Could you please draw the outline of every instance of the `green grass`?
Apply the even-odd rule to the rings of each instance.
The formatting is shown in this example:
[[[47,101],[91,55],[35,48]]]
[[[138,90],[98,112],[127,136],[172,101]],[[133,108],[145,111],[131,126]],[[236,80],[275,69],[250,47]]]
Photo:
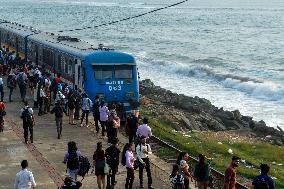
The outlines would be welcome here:
[[[227,138],[214,137],[215,133],[211,132],[206,133],[202,132],[198,133],[185,133],[191,137],[184,136],[183,134],[178,132],[174,132],[173,128],[172,123],[164,118],[151,118],[151,112],[142,109],[141,114],[146,115],[150,117],[150,125],[153,131],[154,135],[172,144],[182,150],[189,152],[190,155],[195,157],[200,153],[204,154],[208,157],[213,158],[213,167],[222,172],[224,172],[226,168],[230,163],[230,160],[232,155],[228,153],[228,149],[232,149],[234,154],[251,163],[257,166],[261,163],[266,163],[270,165],[270,175],[277,178],[276,183],[276,188],[284,188],[284,147],[275,146],[267,143],[258,142],[247,140],[241,140],[233,141]],[[251,169],[244,166],[240,165],[236,173],[248,179],[252,179],[255,176],[259,174],[259,169]],[[161,152],[161,155],[166,154],[171,154],[168,149],[164,152]],[[283,164],[282,167],[276,164]],[[218,144],[218,142],[222,142],[222,144]],[[271,162],[277,162],[274,164]]]

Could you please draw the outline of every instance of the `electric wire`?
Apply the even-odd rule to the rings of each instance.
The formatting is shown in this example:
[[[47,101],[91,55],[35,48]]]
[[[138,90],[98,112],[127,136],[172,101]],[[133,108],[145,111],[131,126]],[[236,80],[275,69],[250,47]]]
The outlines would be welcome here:
[[[151,14],[151,13],[166,9],[172,7],[176,6],[180,4],[182,4],[190,0],[185,0],[178,2],[167,6],[155,9],[144,13],[129,17],[114,21],[93,26],[91,26],[80,28],[65,30],[61,30],[57,32],[63,33],[61,32],[66,32],[77,31],[89,29],[93,28],[97,28],[102,26],[106,26],[118,23],[124,21],[133,19],[144,16],[144,15]],[[95,20],[90,21],[92,22]]]

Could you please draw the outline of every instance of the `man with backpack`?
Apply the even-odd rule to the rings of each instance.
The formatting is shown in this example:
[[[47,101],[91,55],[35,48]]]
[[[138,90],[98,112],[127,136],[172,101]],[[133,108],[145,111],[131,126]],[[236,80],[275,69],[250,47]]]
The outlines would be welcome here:
[[[82,127],[83,126],[82,124],[83,122],[85,116],[86,118],[86,127],[88,127],[88,116],[92,106],[92,102],[85,92],[84,94],[83,92],[82,97],[83,97],[82,102],[82,111],[81,122],[80,126]]]
[[[70,91],[67,97],[68,101],[67,100],[67,104],[69,111],[69,124],[73,125],[75,124],[74,121],[74,115],[75,109],[76,97],[73,90],[71,91]]]
[[[28,130],[30,133],[30,140],[32,144],[33,142],[33,131],[34,121],[33,110],[32,108],[28,106],[28,102],[26,100],[24,103],[25,107],[21,109],[21,117],[23,121],[23,125],[24,133],[25,142],[27,145],[28,139]]]
[[[253,180],[252,185],[252,189],[275,189],[275,184],[272,178],[268,176],[268,174],[270,167],[266,164],[262,164],[260,165],[261,173],[260,175],[255,177]]]
[[[54,95],[53,96],[54,101],[56,99],[56,95],[58,90],[58,84],[61,83],[62,83],[61,76],[61,75],[62,74],[58,73],[56,78],[54,78],[51,84],[51,87]]]
[[[27,81],[27,76],[22,69],[21,71],[17,76],[16,80],[17,80],[20,91],[22,101],[24,102],[25,100],[26,95]]]
[[[69,143],[68,141],[68,150],[65,154],[63,163],[66,163],[67,165],[67,171],[68,175],[72,178],[73,182],[76,182],[77,180],[77,176],[79,171],[80,165],[80,161],[81,153],[77,148],[76,143],[74,141],[70,141]]]
[[[148,181],[148,189],[153,189],[152,184],[152,179],[150,165],[149,154],[152,154],[151,148],[149,144],[146,143],[146,137],[142,136],[140,142],[137,146],[136,149],[137,157],[139,161],[139,174],[140,184],[140,188],[144,188],[143,183],[143,169],[145,168],[147,173]]]
[[[106,157],[107,163],[110,167],[110,174],[107,175],[107,189],[113,189],[115,184],[116,184],[115,177],[116,174],[118,170],[119,160],[119,158],[120,150],[117,148],[118,140],[116,137],[112,142],[114,143],[109,147],[107,148],[105,153]]]
[[[51,111],[52,115],[53,113],[55,114],[55,118],[57,130],[58,137],[57,137],[59,140],[62,135],[62,121],[63,113],[67,114],[66,113],[66,111],[64,107],[62,107],[60,101],[57,101],[54,108]]]

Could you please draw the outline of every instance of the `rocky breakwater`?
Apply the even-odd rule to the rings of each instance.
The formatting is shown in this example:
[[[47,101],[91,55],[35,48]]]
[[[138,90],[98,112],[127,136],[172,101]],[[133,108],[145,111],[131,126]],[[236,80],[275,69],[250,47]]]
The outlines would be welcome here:
[[[225,131],[230,130],[241,131],[246,130],[247,135],[278,145],[284,145],[284,132],[280,128],[276,129],[272,127],[268,127],[264,121],[256,121],[251,117],[242,115],[239,110],[229,111],[216,107],[208,100],[203,98],[186,96],[186,95],[174,93],[159,86],[155,86],[151,80],[147,79],[140,82],[141,105],[151,110],[155,116],[164,116],[175,124],[175,129],[180,130],[214,131]]]

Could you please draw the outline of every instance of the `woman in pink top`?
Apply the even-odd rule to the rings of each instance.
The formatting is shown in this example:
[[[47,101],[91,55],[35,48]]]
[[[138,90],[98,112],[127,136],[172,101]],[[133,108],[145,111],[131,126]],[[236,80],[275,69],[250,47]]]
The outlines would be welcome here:
[[[128,150],[126,151],[125,155],[126,159],[126,163],[127,175],[125,187],[127,189],[132,189],[132,187],[134,180],[134,162],[135,160],[132,148],[132,144],[130,142],[127,147]]]
[[[106,127],[108,119],[108,115],[109,111],[107,106],[106,105],[104,101],[102,101],[99,108],[100,116],[100,122],[102,129],[102,136],[105,136]]]

